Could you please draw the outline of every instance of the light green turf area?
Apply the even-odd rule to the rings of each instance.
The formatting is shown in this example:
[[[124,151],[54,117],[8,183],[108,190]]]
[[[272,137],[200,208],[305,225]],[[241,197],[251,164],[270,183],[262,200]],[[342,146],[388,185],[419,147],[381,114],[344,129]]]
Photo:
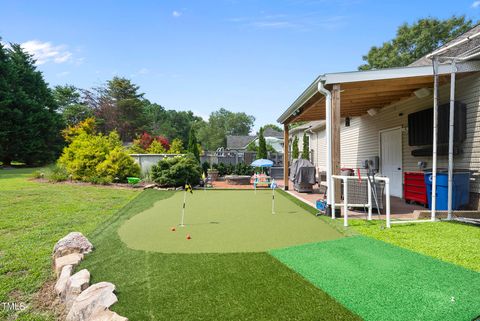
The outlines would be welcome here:
[[[351,220],[349,223],[352,228],[364,235],[386,242],[448,262],[456,264],[475,271],[480,272],[480,228],[476,226],[452,222],[442,222],[415,224],[400,224],[394,225],[389,229],[383,229],[379,227],[384,221]]]
[[[304,245],[271,251],[272,255],[315,285],[320,288],[346,307],[366,320],[403,320],[471,320],[480,314],[480,274],[476,272],[404,249],[367,237],[357,236],[325,242]]]
[[[124,223],[119,230],[120,237],[125,244],[132,249],[170,253],[220,253],[243,252],[259,252],[281,247],[291,246],[311,242],[336,239],[342,236],[335,228],[316,218],[302,208],[292,202],[280,193],[276,193],[275,214],[272,214],[271,206],[272,192],[268,190],[256,191],[242,191],[238,190],[228,191],[198,191],[187,195],[187,204],[185,214],[186,227],[179,227],[184,192],[176,192],[172,197],[156,202],[154,206],[136,215]],[[170,227],[176,227],[176,231],[172,232]],[[191,235],[191,240],[186,239],[187,234]]]

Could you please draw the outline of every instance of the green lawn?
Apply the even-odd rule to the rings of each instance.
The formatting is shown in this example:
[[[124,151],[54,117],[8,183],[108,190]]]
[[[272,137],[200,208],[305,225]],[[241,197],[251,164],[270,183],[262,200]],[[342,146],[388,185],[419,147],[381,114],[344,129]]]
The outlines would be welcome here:
[[[342,239],[298,246],[269,252],[279,260],[336,299],[345,306],[366,320],[398,321],[409,320],[445,320],[454,321],[471,320],[480,314],[480,275],[476,272],[380,241],[367,237],[358,236]]]
[[[162,320],[360,320],[357,316],[348,310],[265,252],[249,253],[214,253],[172,254],[135,250],[128,248],[120,239],[117,231],[129,218],[150,208],[157,202],[168,202],[175,193],[150,190],[143,193],[120,211],[118,215],[108,222],[93,235],[92,241],[98,248],[85,259],[80,268],[87,268],[92,272],[93,282],[108,280],[117,285],[119,302],[112,308],[122,315],[128,316],[131,321]],[[166,207],[163,213],[160,209],[155,215],[169,215],[170,208]],[[306,220],[312,224],[324,224],[321,220]],[[308,212],[297,213],[312,218]],[[180,213],[177,206],[175,213],[178,217]],[[202,195],[203,191],[196,191],[195,194]],[[246,204],[251,197],[245,197]],[[193,235],[190,242],[196,242]],[[192,220],[191,213],[187,220]]]
[[[419,223],[415,224],[398,224],[394,225],[389,229],[380,229],[380,221],[349,220],[349,223],[354,229],[362,234],[414,251],[479,272],[480,272],[480,228],[475,226],[452,222]]]
[[[134,249],[167,253],[214,253],[263,252],[276,248],[334,239],[342,237],[340,233],[329,225],[322,222],[288,199],[281,193],[276,193],[275,206],[275,214],[272,214],[272,192],[268,190],[260,190],[255,193],[251,190],[223,190],[219,191],[197,191],[193,194],[187,193],[187,203],[185,214],[185,226],[179,228],[184,192],[175,193],[170,197],[161,201],[157,201],[153,206],[129,219],[120,227],[119,232],[120,237],[127,246]],[[187,234],[191,236],[191,240],[186,239]],[[176,227],[176,231],[171,231],[172,227]]]
[[[0,169],[0,302],[19,302],[32,303],[32,296],[51,275],[51,251],[56,241],[71,231],[79,231],[88,235],[101,223],[108,219],[135,196],[138,192],[131,190],[112,189],[101,187],[43,183],[33,182],[29,178],[34,169]],[[22,315],[22,320],[50,320],[49,316],[38,315],[32,310]],[[5,319],[13,313],[7,313],[1,305],[0,314],[0,319]]]
[[[386,316],[431,319],[454,319],[459,315],[466,315],[477,302],[468,300],[478,298],[478,277],[480,270],[480,228],[453,223],[394,225],[392,229],[381,229],[378,221],[350,220],[351,228],[344,229],[340,220],[312,216],[316,210],[281,191],[277,193],[277,215],[270,214],[270,195],[268,191],[260,192],[256,196],[250,191],[200,191],[187,195],[186,227],[171,233],[170,227],[179,223],[182,193],[153,191],[139,192],[98,186],[40,183],[29,180],[33,169],[0,170],[0,302],[32,302],[33,295],[51,275],[50,256],[54,243],[70,231],[81,231],[91,239],[97,249],[81,264],[92,272],[92,282],[110,281],[117,285],[119,301],[113,309],[133,321],[140,320],[360,320],[359,314],[367,320],[384,320],[382,307],[413,301],[410,309],[401,304],[399,313]],[[52,316],[30,308],[16,320],[53,320]],[[266,253],[269,249],[324,240],[330,241],[306,244]],[[14,314],[0,310],[0,320],[13,319]],[[187,233],[192,235],[191,241],[184,238]],[[207,197],[216,195],[216,203]],[[433,313],[421,309],[426,305]],[[199,208],[191,207],[194,200]],[[342,235],[356,236],[345,239]],[[362,234],[372,238],[357,237]],[[374,300],[366,300],[367,295]]]

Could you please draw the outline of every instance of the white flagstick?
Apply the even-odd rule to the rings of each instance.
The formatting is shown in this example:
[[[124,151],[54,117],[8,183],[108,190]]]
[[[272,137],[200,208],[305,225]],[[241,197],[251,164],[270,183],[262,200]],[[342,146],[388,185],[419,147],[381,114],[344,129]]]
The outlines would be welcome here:
[[[183,206],[182,211],[181,222],[180,226],[183,227],[185,226],[184,223],[185,208],[186,204],[186,196],[187,192],[185,187],[184,195]]]
[[[275,180],[273,179],[271,183],[272,193],[272,214],[275,214],[275,189],[277,185],[276,184]]]
[[[272,214],[275,214],[275,190],[273,187],[272,192]]]

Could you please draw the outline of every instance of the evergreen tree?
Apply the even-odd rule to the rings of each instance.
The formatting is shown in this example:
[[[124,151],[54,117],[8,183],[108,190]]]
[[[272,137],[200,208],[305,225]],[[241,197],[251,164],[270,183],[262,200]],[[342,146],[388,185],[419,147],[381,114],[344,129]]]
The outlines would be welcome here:
[[[200,154],[197,140],[196,135],[195,129],[192,126],[189,133],[188,148],[188,152],[193,154],[197,160],[199,163],[200,161]]]
[[[294,160],[299,158],[299,151],[298,142],[298,138],[299,137],[295,136],[293,141],[292,148],[292,157]]]
[[[309,160],[310,157],[309,156],[310,153],[309,148],[309,138],[306,133],[304,133],[303,137],[303,141],[302,158],[308,160]]]
[[[63,126],[61,115],[56,111],[57,107],[52,94],[40,71],[36,71],[35,60],[17,44],[12,44],[10,49],[6,49],[0,44],[0,102],[0,157],[4,165],[10,165],[13,160],[24,162],[28,165],[43,164],[54,160],[58,155],[64,143],[59,132]],[[6,94],[1,93],[6,87],[8,91]],[[4,85],[7,79],[7,86]]]
[[[267,152],[267,147],[266,142],[264,136],[264,130],[262,126],[259,131],[258,140],[258,146],[256,158],[259,159],[265,159],[268,157]]]

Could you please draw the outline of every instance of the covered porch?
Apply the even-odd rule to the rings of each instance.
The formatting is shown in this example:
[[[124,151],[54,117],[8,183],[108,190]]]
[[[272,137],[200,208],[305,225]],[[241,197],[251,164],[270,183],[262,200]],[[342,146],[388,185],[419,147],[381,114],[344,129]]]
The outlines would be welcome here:
[[[359,168],[363,175],[366,171],[360,166],[365,157],[378,157],[380,161],[379,175],[388,177],[391,184],[391,214],[403,218],[417,218],[415,212],[425,210],[425,207],[406,204],[403,200],[403,176],[405,172],[419,170],[411,160],[404,162],[404,154],[411,152],[407,146],[401,148],[408,129],[406,122],[407,114],[416,108],[426,108],[438,103],[438,94],[435,89],[467,77],[480,70],[478,62],[464,62],[456,65],[455,77],[451,77],[452,69],[449,64],[439,65],[435,78],[432,66],[408,67],[368,71],[326,74],[317,78],[277,120],[284,125],[285,140],[284,153],[284,164],[288,163],[290,150],[288,140],[290,125],[299,122],[326,120],[325,135],[326,148],[324,154],[317,157],[323,158],[327,174],[326,186],[332,186],[332,175],[340,175],[342,167]],[[339,182],[335,187],[335,201],[332,196],[332,188],[327,195],[328,205],[342,203],[340,186]],[[350,126],[350,120],[354,118],[362,123],[354,134],[344,127]],[[368,137],[369,141],[362,143],[372,148],[360,149],[359,144]],[[355,157],[351,157],[349,149],[357,149]],[[380,145],[382,140],[391,139],[385,146]],[[347,152],[343,147],[343,153],[349,155],[342,155],[342,145],[349,145]],[[301,198],[314,198],[319,196],[307,196],[295,195]],[[285,166],[284,177],[288,177],[288,167]],[[374,116],[382,113],[386,115],[390,115],[382,118]],[[349,133],[348,139],[342,139],[343,133]],[[286,184],[284,189],[292,191],[292,187]],[[437,162],[433,154],[430,163]],[[365,135],[367,131],[375,131],[374,134]],[[441,94],[448,100],[448,92]],[[394,136],[393,131],[398,132],[398,140]],[[395,152],[395,146],[399,143],[400,147]],[[353,217],[356,213],[347,213]],[[428,164],[432,167],[437,164]]]

